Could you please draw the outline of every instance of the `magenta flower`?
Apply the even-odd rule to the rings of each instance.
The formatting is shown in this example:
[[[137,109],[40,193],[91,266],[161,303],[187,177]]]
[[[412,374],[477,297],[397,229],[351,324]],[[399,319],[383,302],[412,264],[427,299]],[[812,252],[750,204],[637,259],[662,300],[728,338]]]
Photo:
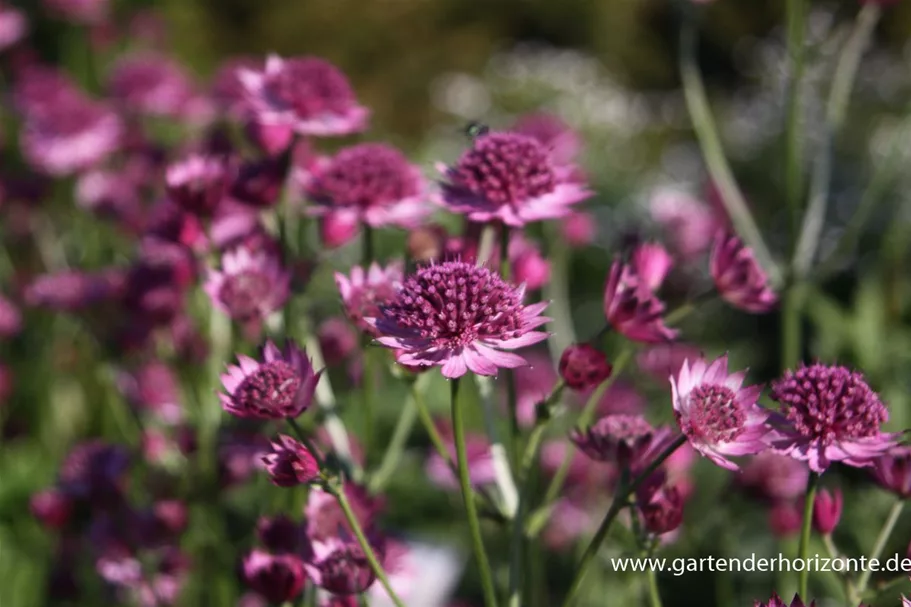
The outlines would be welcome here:
[[[470,481],[473,487],[480,487],[496,483],[496,473],[490,443],[484,435],[470,432],[466,434],[466,454],[469,466]],[[447,422],[441,422],[437,424],[442,438],[446,446],[449,456],[449,462],[434,450],[426,461],[425,471],[431,481],[438,486],[450,490],[459,490],[459,482],[449,465],[450,461],[456,461],[456,450],[451,425]]]
[[[54,177],[68,176],[85,170],[99,163],[119,148],[124,129],[120,118],[106,106],[77,94],[60,95],[42,110],[30,113],[26,119],[20,141],[23,155],[33,167]]]
[[[117,379],[117,385],[126,398],[130,405],[139,410],[153,414],[157,419],[166,425],[175,425],[181,422],[184,414],[178,381],[171,369],[165,364],[159,361],[153,361],[143,365],[130,373],[121,373]]]
[[[388,347],[406,351],[397,359],[405,365],[440,365],[444,376],[451,379],[460,377],[469,371],[482,375],[495,375],[500,367],[513,368],[528,364],[521,356],[503,351],[532,345],[546,339],[547,333],[533,330],[550,320],[539,315],[549,305],[545,302],[523,306],[524,288],[511,285],[489,269],[462,262],[445,262],[424,267],[406,279],[393,301],[380,307],[381,316],[365,320],[377,330],[379,343]]]
[[[737,484],[750,494],[757,498],[770,503],[796,499],[805,493],[809,472],[808,468],[805,463],[770,451],[765,451],[751,458],[749,462],[744,466],[742,472],[736,479]]]
[[[606,318],[614,329],[629,339],[647,343],[656,343],[674,339],[678,332],[665,326],[662,317],[666,306],[654,293],[663,281],[673,262],[671,258],[661,246],[656,244],[645,244],[634,250],[632,264],[623,264],[618,260],[613,263],[609,274],[604,296],[604,310]]]
[[[754,603],[754,607],[805,607],[805,603],[800,599],[799,595],[795,595],[790,604],[780,598],[777,593],[773,593],[771,599],[766,603],[755,601]],[[806,607],[815,607],[815,600],[808,605]]]
[[[248,586],[260,594],[270,603],[278,605],[295,600],[302,593],[306,580],[306,575],[303,562],[298,556],[288,554],[272,555],[261,550],[253,550],[243,559],[243,573],[244,579]]]
[[[246,89],[241,80],[240,75],[243,70],[260,70],[263,66],[263,61],[255,57],[239,56],[241,57],[229,57],[220,64],[211,80],[210,89],[210,95],[218,107],[235,118],[245,118],[248,111],[248,107]]]
[[[430,210],[427,203],[431,195],[418,167],[413,165],[396,149],[381,143],[363,143],[343,149],[331,158],[316,162],[295,174],[305,193],[315,204],[310,208],[314,215],[333,215],[334,223],[363,224],[377,228],[391,225],[409,228],[415,227]]]
[[[578,248],[586,246],[592,243],[596,235],[596,224],[594,219],[591,214],[576,210],[564,217],[561,223],[561,235],[570,246]]]
[[[822,489],[817,492],[813,506],[813,526],[816,531],[822,535],[829,535],[837,525],[841,517],[843,504],[843,496],[840,489],[836,489],[832,492],[826,489]]]
[[[670,378],[675,416],[679,426],[695,449],[718,465],[731,470],[739,470],[738,466],[726,457],[756,454],[766,449],[770,429],[767,423],[769,414],[756,404],[761,392],[758,386],[743,387],[745,372],[728,373],[728,362],[726,354],[708,365],[704,359],[697,360],[691,365],[685,361],[676,378]]]
[[[683,518],[684,499],[680,491],[675,485],[665,485],[655,488],[647,487],[637,493],[637,507],[645,528],[652,533],[658,535],[674,531],[681,525]]]
[[[590,345],[582,343],[569,346],[562,354],[559,363],[559,372],[566,385],[575,390],[587,390],[595,387],[611,376],[613,368],[602,352]]]
[[[778,298],[768,285],[767,275],[755,259],[752,250],[745,246],[738,237],[719,233],[713,245],[710,261],[710,272],[717,288],[723,299],[732,305],[748,312],[755,313],[767,312],[777,304]]]
[[[30,501],[30,512],[45,528],[57,530],[64,528],[70,520],[73,509],[73,502],[66,493],[57,489],[48,489],[32,494]]]
[[[884,489],[892,492],[902,499],[908,499],[911,495],[911,447],[905,446],[900,446],[892,449],[883,455],[876,458],[872,463],[871,473],[876,482]]]
[[[514,232],[511,236],[508,248],[508,256],[512,271],[512,278],[516,283],[525,285],[527,289],[534,291],[548,284],[550,280],[550,263],[541,253],[537,245],[518,232]]]
[[[306,536],[314,541],[326,541],[337,536],[341,529],[348,534],[353,533],[337,500],[326,491],[316,490],[311,490],[308,499],[304,512],[306,520]],[[361,527],[367,532],[374,528],[374,522],[385,506],[385,500],[380,496],[372,496],[365,487],[352,483],[346,483],[344,487],[345,495]]]
[[[282,158],[265,158],[261,160],[245,162],[241,165],[231,187],[231,195],[239,201],[256,208],[269,208],[277,203],[285,181],[287,170],[287,161]]]
[[[472,148],[463,153],[455,166],[444,169],[443,197],[446,206],[452,211],[464,214],[471,221],[478,222],[501,221],[509,226],[520,227],[532,222],[563,217],[569,213],[572,205],[591,196],[591,192],[579,183],[563,179],[544,146],[532,137],[515,133],[492,133],[475,138]]]
[[[532,137],[541,143],[549,153],[553,161],[559,165],[572,165],[581,150],[582,144],[580,136],[574,131],[561,119],[557,116],[545,113],[534,113],[521,116],[510,130],[513,132]]]
[[[781,416],[779,434],[772,443],[775,449],[788,456],[807,462],[814,472],[823,473],[834,461],[841,461],[850,466],[861,467],[871,466],[877,457],[895,447],[900,434],[881,433],[881,425],[888,420],[888,412],[876,393],[867,384],[862,374],[840,366],[828,366],[817,363],[810,366],[801,365],[796,371],[787,370],[781,378],[772,384],[771,398],[781,405]]]
[[[702,351],[694,345],[680,342],[665,342],[648,346],[640,350],[636,356],[636,362],[639,369],[658,380],[663,381],[670,375],[676,373],[687,359],[694,360],[702,357]]]
[[[691,261],[708,250],[721,223],[711,207],[682,191],[664,189],[655,193],[649,202],[649,210],[652,217],[661,227],[675,250],[687,261]]]
[[[271,442],[272,450],[262,458],[270,478],[275,485],[281,487],[290,487],[315,483],[320,477],[319,465],[313,454],[297,440],[289,436],[281,434]]]
[[[336,536],[324,539],[311,541],[309,550],[305,557],[304,566],[309,577],[315,585],[333,594],[342,595],[360,594],[367,590],[375,581],[375,575],[361,547],[345,531]],[[379,559],[383,559],[384,551],[383,543],[377,538],[368,538],[374,551]]]
[[[4,296],[0,295],[0,338],[10,338],[16,335],[21,330],[22,324],[21,314],[16,306]]]
[[[187,112],[194,98],[193,88],[189,77],[180,64],[168,58],[149,53],[121,57],[113,67],[108,79],[108,86],[111,96],[133,112],[155,116],[181,116]]]
[[[280,350],[271,341],[266,343],[261,363],[244,355],[238,355],[239,366],[228,366],[228,372],[220,376],[227,394],[219,393],[222,406],[228,413],[243,418],[269,419],[278,420],[297,417],[309,408],[314,396],[317,383],[322,372],[315,372],[305,353],[292,342],[287,343],[284,352]]]
[[[196,155],[192,155],[169,166],[164,177],[169,198],[183,210],[201,217],[212,217],[225,195],[229,182],[228,172],[223,159]]]
[[[366,272],[359,266],[352,267],[349,276],[335,272],[335,282],[341,296],[346,313],[350,320],[361,329],[365,331],[374,331],[371,326],[365,319],[380,316],[379,307],[390,303],[395,299],[397,291],[404,279],[402,262],[392,262],[384,268],[374,261]]]
[[[130,462],[130,455],[124,447],[105,443],[99,440],[92,440],[75,445],[67,455],[60,467],[58,475],[58,487],[67,495],[74,499],[87,501],[97,506],[117,502],[122,499]]]
[[[29,27],[28,22],[24,14],[20,11],[14,8],[7,6],[0,6],[0,51],[4,50],[14,45],[27,35]]]
[[[524,427],[530,427],[535,423],[537,412],[537,404],[547,398],[555,386],[558,380],[558,376],[550,358],[546,353],[531,349],[527,354],[523,355],[527,360],[529,364],[514,370],[516,389],[516,410],[519,423]]]
[[[223,254],[221,264],[221,270],[211,269],[204,288],[214,305],[232,318],[241,322],[254,322],[264,319],[272,313],[282,308],[290,294],[290,273],[282,267],[280,261],[266,250],[252,251],[243,245]]]
[[[622,469],[638,469],[647,463],[647,456],[661,448],[671,434],[667,428],[654,428],[640,415],[615,414],[603,417],[585,432],[574,430],[570,437],[580,451],[595,461],[616,463]]]
[[[258,121],[263,124],[282,124],[291,126],[298,134],[306,136],[330,136],[345,135],[365,130],[370,111],[358,104],[347,78],[331,63],[317,57],[300,57],[284,59],[272,54],[267,60],[263,70],[240,70],[239,77],[247,92],[249,106]]]
[[[801,530],[803,518],[802,505],[796,500],[774,502],[768,512],[768,522],[769,528],[773,535],[778,538],[785,538],[793,536]]]

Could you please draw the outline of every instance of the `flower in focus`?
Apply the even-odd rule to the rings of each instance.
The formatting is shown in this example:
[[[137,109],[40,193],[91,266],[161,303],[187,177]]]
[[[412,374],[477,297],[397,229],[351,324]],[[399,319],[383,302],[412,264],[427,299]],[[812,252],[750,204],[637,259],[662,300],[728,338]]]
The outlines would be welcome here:
[[[719,227],[719,222],[712,208],[684,192],[664,189],[655,193],[649,202],[649,210],[653,219],[661,225],[674,250],[686,261],[691,261],[708,250]]]
[[[14,45],[26,36],[29,28],[28,22],[24,14],[20,11],[14,8],[7,6],[0,6],[0,51],[4,50]]]
[[[365,130],[370,111],[358,104],[347,78],[331,63],[317,57],[299,57],[284,59],[272,54],[267,60],[263,70],[241,69],[238,76],[246,91],[249,106],[257,120],[263,124],[282,124],[291,126],[298,134],[306,136],[334,136],[351,134]]]
[[[313,163],[307,170],[299,170],[297,176],[306,195],[315,203],[310,209],[315,215],[330,216],[331,223],[357,226],[363,224],[376,228],[392,225],[408,228],[415,227],[428,212],[429,189],[418,168],[410,164],[398,150],[382,143],[363,143],[343,149],[332,158]]]
[[[373,332],[373,328],[363,319],[376,317],[380,314],[379,307],[388,304],[395,298],[397,290],[404,278],[403,271],[403,265],[399,262],[392,262],[384,268],[374,261],[366,272],[359,266],[352,267],[349,276],[335,272],[335,282],[341,296],[347,316],[360,329]]]
[[[646,456],[660,449],[670,435],[669,430],[665,428],[655,429],[640,415],[617,414],[603,417],[585,432],[574,430],[570,438],[583,453],[593,460],[604,462],[616,462],[621,469],[637,470],[648,463]]]
[[[723,299],[735,307],[753,313],[767,312],[777,304],[778,298],[769,286],[766,273],[755,259],[752,250],[745,246],[737,236],[726,235],[722,232],[718,234],[713,245],[710,260],[710,272],[717,288]]]
[[[287,487],[310,484],[320,479],[320,471],[318,463],[314,456],[305,446],[295,439],[289,436],[281,434],[271,442],[272,451],[263,457],[267,471],[272,481],[276,486]]]
[[[56,15],[74,23],[83,24],[96,24],[103,20],[107,17],[109,0],[43,0],[44,7],[50,13]]]
[[[822,489],[817,492],[813,506],[813,525],[815,530],[822,535],[829,535],[837,525],[841,517],[843,502],[843,496],[840,489],[836,489],[832,492],[826,489]]]
[[[174,203],[184,210],[200,217],[211,217],[224,197],[228,186],[228,173],[223,161],[218,158],[192,155],[169,166],[166,171],[165,180],[169,197]]]
[[[758,386],[743,387],[745,372],[728,373],[728,362],[726,354],[708,365],[704,359],[697,360],[691,365],[685,361],[676,378],[670,378],[675,416],[681,429],[695,449],[718,465],[731,470],[739,470],[738,466],[726,457],[760,453],[767,448],[770,429],[767,423],[769,414],[756,404],[761,392]]]
[[[309,577],[315,585],[333,594],[342,595],[351,595],[363,593],[375,582],[375,575],[361,547],[345,531],[338,535],[321,540],[312,540],[305,558],[304,566]],[[368,537],[371,547],[380,559],[384,559],[383,543],[377,539]]]
[[[759,499],[772,503],[784,500],[793,500],[804,494],[809,474],[809,470],[805,463],[770,451],[765,451],[751,458],[743,468],[742,473],[736,478],[736,482],[748,493]]]
[[[498,220],[510,226],[521,227],[530,222],[559,218],[568,214],[572,205],[589,197],[592,193],[579,183],[562,179],[544,146],[532,137],[515,133],[490,133],[474,139],[473,146],[463,154],[455,165],[445,170],[446,183],[442,185],[444,202],[451,211],[464,214],[470,221],[483,222]]]
[[[772,384],[771,398],[780,404],[782,420],[772,447],[786,455],[807,462],[814,472],[823,473],[832,462],[839,461],[851,466],[862,467],[871,465],[876,458],[896,446],[899,434],[882,433],[880,426],[888,420],[888,411],[860,373],[841,366],[828,366],[817,363],[810,366],[802,365],[795,371],[787,370],[782,377]]]
[[[278,420],[297,417],[310,407],[322,371],[316,373],[304,353],[292,341],[287,343],[284,352],[280,350],[270,340],[264,348],[262,363],[244,355],[238,355],[239,365],[228,366],[228,372],[220,376],[227,394],[219,393],[222,406],[228,413],[243,418],[269,419]]]
[[[595,387],[610,377],[613,369],[607,358],[602,352],[590,345],[584,344],[574,344],[566,348],[559,361],[559,372],[566,385],[575,390],[587,390]]]
[[[645,244],[639,247],[634,251],[632,264],[628,265],[617,260],[612,264],[604,294],[604,310],[606,318],[614,329],[629,339],[647,343],[656,343],[674,339],[678,332],[663,325],[662,315],[665,309],[664,303],[655,295],[655,291],[662,283],[673,262],[671,258],[660,245]]]
[[[290,273],[282,267],[280,261],[266,250],[252,251],[243,245],[223,254],[221,262],[221,270],[210,269],[204,288],[214,305],[232,318],[241,322],[256,322],[264,319],[284,305],[290,294]]]
[[[244,579],[248,586],[264,597],[269,603],[280,605],[294,600],[302,593],[306,579],[303,563],[299,557],[288,554],[272,555],[261,550],[253,550],[243,560],[243,573]]]
[[[120,57],[113,67],[108,80],[108,88],[112,97],[120,101],[125,107],[133,112],[155,116],[180,116],[187,112],[194,95],[189,77],[180,64],[168,58],[149,53]]]
[[[773,593],[771,599],[766,603],[755,601],[754,603],[754,607],[805,607],[804,602],[800,599],[799,595],[795,595],[790,604],[780,598],[777,593]],[[815,601],[806,606],[807,607],[815,607]]]
[[[902,499],[908,499],[911,495],[911,447],[901,446],[892,449],[883,455],[876,458],[872,464],[871,473],[876,482],[884,489],[892,492]]]
[[[469,474],[471,485],[476,488],[496,483],[496,472],[490,444],[485,435],[469,432],[466,435],[466,455],[468,462]],[[450,490],[458,490],[459,482],[449,463],[456,461],[456,452],[454,438],[451,425],[445,422],[438,424],[440,435],[447,449],[449,458],[445,459],[434,450],[427,459],[425,469],[429,479],[438,486]]]
[[[377,330],[379,342],[387,347],[406,351],[397,360],[408,365],[440,365],[444,376],[451,379],[460,377],[469,371],[482,375],[495,375],[500,367],[513,368],[528,364],[521,356],[503,351],[532,345],[548,338],[546,333],[533,330],[550,320],[539,315],[549,303],[545,302],[523,306],[524,288],[510,285],[489,269],[462,262],[444,262],[421,268],[405,280],[393,301],[380,307],[380,316],[366,321]]]

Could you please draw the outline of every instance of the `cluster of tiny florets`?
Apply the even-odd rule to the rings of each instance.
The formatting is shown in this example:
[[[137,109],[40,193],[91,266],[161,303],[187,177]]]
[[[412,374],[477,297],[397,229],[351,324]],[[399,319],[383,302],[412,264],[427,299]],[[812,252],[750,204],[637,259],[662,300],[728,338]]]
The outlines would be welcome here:
[[[411,174],[411,168],[405,157],[398,151],[384,144],[366,143],[347,148],[336,155],[327,169],[319,174],[309,189],[316,200],[323,201],[336,206],[354,206],[363,208],[398,201],[418,194],[415,180]]]
[[[452,171],[453,182],[494,204],[520,204],[524,201],[552,192],[556,184],[556,178],[550,166],[546,149],[536,140],[527,136],[510,133],[492,133],[476,140],[474,147],[464,153]]]
[[[272,79],[266,82],[267,93],[286,105],[302,116],[316,116],[326,113],[344,113],[354,102],[354,94],[344,75],[330,63],[313,57],[286,60],[282,70]]]
[[[681,419],[681,427],[685,434],[701,438],[713,443],[733,441],[743,430],[747,414],[737,405],[734,392],[725,386],[703,384],[695,387],[690,395],[690,405],[687,416]]]

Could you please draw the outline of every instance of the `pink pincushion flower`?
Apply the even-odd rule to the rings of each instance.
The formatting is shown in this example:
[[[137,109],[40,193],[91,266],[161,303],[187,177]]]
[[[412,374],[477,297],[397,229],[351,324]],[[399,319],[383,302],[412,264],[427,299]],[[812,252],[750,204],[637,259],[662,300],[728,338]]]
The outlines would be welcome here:
[[[573,344],[566,348],[561,356],[558,367],[561,376],[568,387],[575,390],[589,390],[594,388],[610,376],[613,368],[604,354],[589,344]]]
[[[134,112],[156,116],[181,116],[188,110],[195,97],[189,77],[181,66],[169,58],[150,53],[144,53],[121,57],[113,67],[108,80],[108,88],[113,98],[119,100],[125,107]]]
[[[210,92],[212,98],[221,109],[236,118],[245,116],[248,110],[246,90],[240,76],[241,70],[260,70],[263,66],[262,60],[254,57],[231,57],[221,63],[211,81]]]
[[[734,306],[751,313],[763,313],[769,311],[777,304],[778,298],[769,286],[767,275],[755,259],[752,250],[744,245],[738,237],[719,233],[713,245],[710,261],[710,272],[717,288],[723,299]]]
[[[267,250],[253,251],[243,245],[225,253],[222,257],[220,270],[210,270],[208,279],[203,287],[215,306],[236,320],[243,322],[259,321],[281,308],[288,299],[290,292],[290,273],[282,267],[280,261]]]
[[[519,355],[503,351],[529,346],[547,339],[547,333],[533,330],[550,320],[539,315],[549,305],[545,302],[523,306],[524,288],[511,285],[489,269],[462,262],[453,261],[424,267],[406,279],[392,302],[380,307],[380,316],[366,321],[377,329],[379,343],[387,347],[406,351],[397,359],[405,365],[440,365],[444,376],[451,379],[460,377],[469,371],[482,375],[495,375],[500,367],[513,368],[526,365],[527,361]]]
[[[629,339],[649,343],[656,343],[674,339],[678,332],[665,326],[662,318],[665,308],[664,303],[655,295],[655,291],[662,283],[673,262],[671,258],[660,245],[646,244],[639,247],[634,251],[632,264],[628,265],[617,260],[612,264],[604,294],[604,309],[606,318],[614,329]]]
[[[313,163],[296,175],[305,193],[315,204],[311,209],[315,215],[333,215],[336,222],[363,224],[373,227],[393,225],[408,228],[415,227],[429,211],[427,203],[431,197],[428,186],[417,167],[413,165],[396,149],[381,143],[362,143],[341,150],[334,157]]]
[[[253,70],[241,69],[238,76],[246,90],[248,104],[257,120],[264,124],[282,124],[291,126],[298,134],[306,136],[330,136],[345,135],[365,130],[370,110],[358,104],[347,78],[331,63],[317,57],[300,57],[283,59],[276,55],[270,55],[263,70]]]
[[[404,278],[402,262],[392,262],[384,268],[374,261],[366,272],[359,266],[352,267],[349,276],[335,272],[335,281],[343,302],[346,313],[350,320],[361,329],[365,331],[373,331],[372,327],[364,319],[379,316],[379,306],[385,305],[393,301],[400,285]]]
[[[192,155],[180,161],[172,164],[166,170],[165,181],[169,198],[185,211],[201,217],[212,217],[225,195],[229,182],[228,170],[223,160],[219,158],[196,155]]]
[[[585,432],[575,431],[569,436],[579,449],[591,459],[602,462],[615,462],[622,468],[639,469],[648,462],[648,456],[661,448],[671,434],[668,428],[654,428],[640,415],[615,414],[603,417]]]
[[[304,564],[298,556],[287,554],[273,555],[260,550],[253,550],[243,560],[243,572],[246,583],[254,590],[263,596],[271,604],[281,604],[295,600],[301,593],[307,580],[304,568]]]
[[[442,186],[445,205],[452,211],[464,214],[470,221],[481,222],[500,221],[510,226],[521,227],[530,222],[559,218],[568,214],[572,205],[591,196],[591,192],[579,183],[563,179],[544,146],[534,138],[516,133],[492,133],[475,138],[472,148],[464,153],[455,165],[444,170],[446,181]]]
[[[864,467],[872,465],[875,459],[895,447],[900,434],[883,433],[880,426],[888,420],[888,410],[860,373],[841,366],[829,366],[818,363],[809,366],[801,365],[796,371],[787,370],[782,377],[772,384],[771,398],[781,405],[778,435],[772,444],[775,449],[788,456],[807,462],[814,472],[823,473],[832,462],[841,461],[849,466]]]
[[[262,458],[272,482],[277,486],[286,487],[309,484],[318,480],[320,476],[319,464],[314,456],[305,446],[295,439],[289,436],[281,434],[271,442],[272,450]]]
[[[571,247],[583,247],[592,243],[596,235],[596,222],[592,215],[588,213],[576,210],[564,217],[561,223],[561,235]]]
[[[697,360],[691,365],[685,361],[676,378],[670,376],[675,416],[679,426],[695,449],[718,465],[730,470],[740,469],[727,457],[760,453],[767,448],[770,429],[767,423],[769,414],[756,404],[761,391],[758,386],[743,387],[745,372],[728,373],[728,362],[726,354],[708,365],[704,359]]]
[[[42,110],[28,114],[20,141],[24,157],[38,170],[57,177],[71,175],[85,170],[99,163],[119,148],[123,133],[123,125],[119,117],[104,105],[79,95],[69,94],[61,96]]]
[[[222,406],[226,412],[239,417],[278,420],[297,417],[308,409],[313,399],[317,383],[322,372],[315,372],[305,353],[292,342],[287,342],[284,353],[268,341],[263,351],[263,361],[259,362],[244,355],[238,355],[239,366],[228,366],[228,372],[220,376],[227,393],[219,393]]]

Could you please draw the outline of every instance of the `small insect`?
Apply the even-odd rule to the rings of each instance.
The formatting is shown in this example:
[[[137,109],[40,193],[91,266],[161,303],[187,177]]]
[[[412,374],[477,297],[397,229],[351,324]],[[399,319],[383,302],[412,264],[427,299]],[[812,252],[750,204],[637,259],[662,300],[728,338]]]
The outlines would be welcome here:
[[[490,130],[489,126],[476,121],[472,121],[465,127],[464,131],[467,136],[473,139],[487,134]]]

